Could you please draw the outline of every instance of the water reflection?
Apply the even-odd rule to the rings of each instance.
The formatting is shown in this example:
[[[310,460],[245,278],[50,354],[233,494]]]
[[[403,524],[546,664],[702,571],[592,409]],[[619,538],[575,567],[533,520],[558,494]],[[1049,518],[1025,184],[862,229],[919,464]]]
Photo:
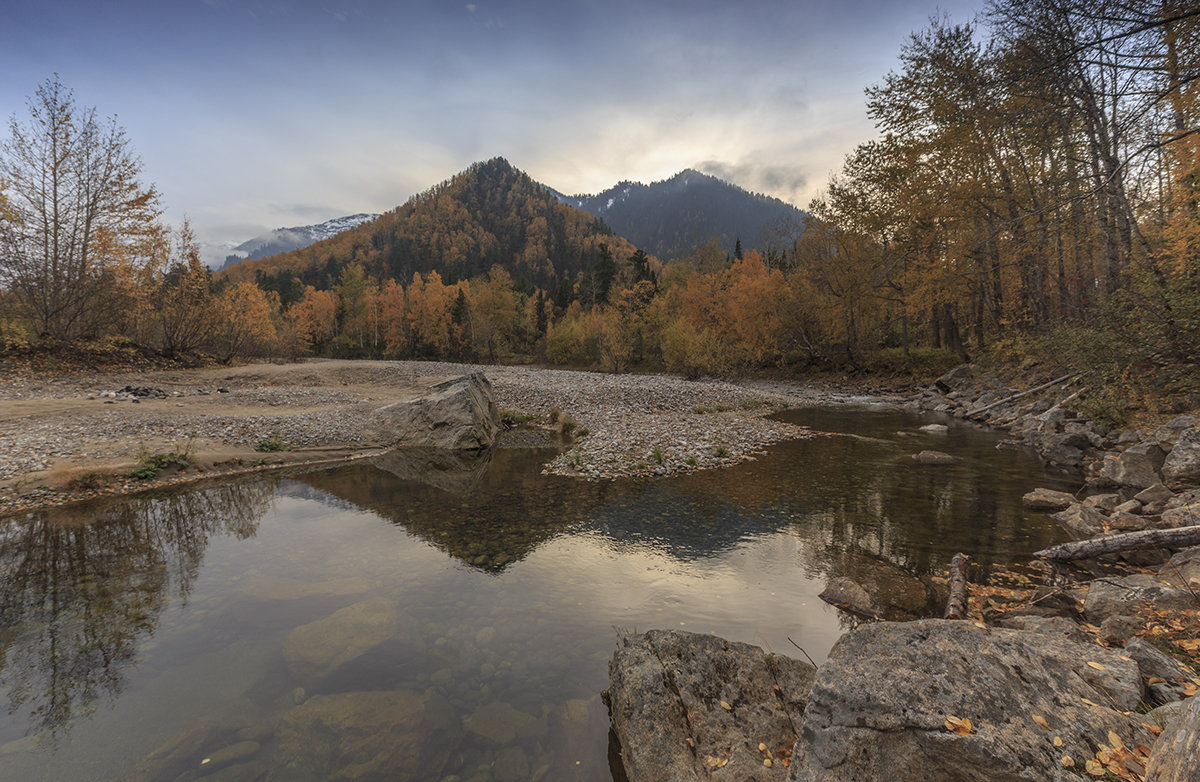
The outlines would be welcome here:
[[[849,620],[815,598],[828,576],[842,575],[899,598],[904,617],[922,615],[931,597],[921,577],[940,572],[957,549],[986,563],[1012,561],[1061,536],[1044,515],[1024,513],[1018,498],[1035,485],[1070,487],[1020,454],[994,451],[994,438],[964,429],[939,438],[915,431],[922,420],[898,412],[819,410],[788,414],[815,428],[845,433],[773,446],[770,455],[735,468],[668,479],[589,483],[540,473],[552,450],[504,449],[468,456],[409,450],[375,460],[0,520],[0,685],[11,706],[0,726],[0,776],[94,778],[127,777],[174,780],[212,753],[242,745],[249,775],[293,763],[333,775],[349,752],[332,726],[366,710],[381,722],[360,725],[365,734],[399,731],[429,752],[442,773],[484,779],[540,770],[555,779],[608,780],[607,722],[598,698],[617,627],[684,626],[788,652],[794,636],[819,660]],[[915,465],[908,455],[927,447],[950,451],[962,460],[946,468]],[[65,748],[27,747],[14,739],[35,732],[69,735]],[[391,772],[407,763],[390,739],[383,751]],[[110,747],[103,774],[85,765],[102,747]],[[107,703],[109,719],[79,720]],[[310,660],[309,653],[329,646],[328,659]]]
[[[97,699],[120,694],[127,669],[137,662],[137,640],[153,634],[158,615],[173,595],[185,602],[211,537],[219,533],[244,538],[254,535],[257,521],[270,505],[275,482],[261,481],[228,484],[185,493],[107,501],[82,508],[54,509],[0,520],[0,661],[0,679],[8,695],[10,713],[22,715],[31,732],[58,730],[81,710],[88,711]]]

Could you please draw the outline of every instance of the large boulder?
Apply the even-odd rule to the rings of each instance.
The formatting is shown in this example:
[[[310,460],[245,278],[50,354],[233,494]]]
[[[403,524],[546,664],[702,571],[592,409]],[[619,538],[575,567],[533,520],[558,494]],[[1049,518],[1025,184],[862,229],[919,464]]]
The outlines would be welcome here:
[[[835,576],[828,580],[824,589],[819,595],[820,599],[850,613],[872,619],[881,619],[883,615],[883,609],[872,597],[863,586],[851,579],[841,576]]]
[[[1159,471],[1163,468],[1165,457],[1163,449],[1153,440],[1147,440],[1130,447],[1119,454],[1107,455],[1099,468],[1098,473],[1101,478],[1118,486],[1145,489],[1161,482]]]
[[[1097,508],[1081,503],[1077,503],[1062,511],[1052,514],[1051,517],[1074,535],[1081,538],[1093,537],[1103,531],[1105,525],[1108,521],[1108,517]]]
[[[1038,488],[1023,495],[1022,500],[1024,507],[1037,511],[1063,511],[1078,501],[1070,493],[1043,488]]]
[[[1182,716],[1170,721],[1153,748],[1146,766],[1145,782],[1194,782],[1200,778],[1200,698],[1192,697],[1186,710]]]
[[[1200,546],[1195,546],[1175,553],[1168,562],[1163,565],[1159,572],[1160,576],[1169,583],[1180,588],[1195,590],[1200,589]]]
[[[840,638],[814,680],[788,778],[792,782],[865,782],[918,779],[930,782],[1049,780],[1064,778],[1063,756],[1068,754],[1080,768],[1112,730],[1130,747],[1154,741],[1137,716],[1125,716],[1141,703],[1142,685],[1137,664],[1117,652],[1055,634],[979,627],[967,622],[920,620],[914,622],[869,624]],[[948,721],[948,717],[970,720],[970,727]],[[963,735],[950,730],[957,724]]]
[[[709,775],[728,780],[783,780],[787,772],[780,759],[791,752],[815,670],[812,665],[786,657],[766,654],[760,648],[711,636],[675,631],[653,630],[623,638],[609,666],[610,685],[608,695],[613,728],[620,742],[621,759],[630,782],[678,782],[710,779]]]
[[[1200,425],[1200,417],[1183,415],[1175,418],[1156,429],[1153,435],[1155,440],[1165,452],[1169,452],[1177,443],[1182,433],[1189,429],[1193,429]]]
[[[341,609],[322,619],[296,628],[289,633],[283,644],[283,656],[289,672],[297,679],[309,683],[317,683],[333,674],[344,665],[360,657],[397,634],[398,613],[391,602],[382,598],[373,598]]]
[[[1182,610],[1195,607],[1195,596],[1188,590],[1175,587],[1147,574],[1135,574],[1127,577],[1098,579],[1091,582],[1084,603],[1084,612],[1090,622],[1098,624],[1112,616],[1137,616],[1144,610]]]
[[[1161,467],[1164,481],[1173,485],[1184,484],[1200,484],[1200,426],[1194,426],[1181,432],[1176,442]]]
[[[420,399],[388,405],[375,411],[376,424],[383,435],[397,445],[452,449],[477,449],[490,447],[495,441],[500,428],[499,413],[490,383],[480,371],[442,382],[431,387],[430,392]]]
[[[274,778],[293,780],[386,780],[401,782],[438,779],[460,735],[450,704],[435,694],[420,695],[398,691],[370,691],[314,696],[285,714],[276,733],[275,766],[284,773]]]
[[[972,366],[964,364],[956,367],[947,372],[936,380],[934,386],[945,395],[964,386],[973,376]]]

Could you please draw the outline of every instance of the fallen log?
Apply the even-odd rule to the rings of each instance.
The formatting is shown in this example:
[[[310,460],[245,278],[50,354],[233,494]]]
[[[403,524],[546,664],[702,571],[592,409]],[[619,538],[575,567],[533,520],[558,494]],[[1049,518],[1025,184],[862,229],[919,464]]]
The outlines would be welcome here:
[[[967,556],[960,552],[953,557],[949,569],[949,595],[945,614],[945,618],[959,620],[967,618],[967,608],[968,602],[966,568],[968,560]]]
[[[1033,556],[1055,562],[1061,562],[1098,557],[1103,555],[1121,552],[1159,548],[1178,549],[1200,544],[1200,525],[1161,530],[1150,530],[1110,535],[1057,545],[1035,552]]]
[[[1063,383],[1069,380],[1076,379],[1078,375],[1071,373],[1033,388],[1009,396],[1005,398],[984,406],[973,411],[966,413],[966,417],[972,417],[1007,403],[1024,397],[1028,395]]]

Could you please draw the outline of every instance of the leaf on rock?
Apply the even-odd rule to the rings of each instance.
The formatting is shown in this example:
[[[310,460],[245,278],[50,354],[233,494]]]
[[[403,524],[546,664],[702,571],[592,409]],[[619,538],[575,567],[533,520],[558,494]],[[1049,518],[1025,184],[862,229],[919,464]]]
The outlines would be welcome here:
[[[1094,776],[1099,777],[1103,776],[1106,772],[1104,768],[1100,763],[1093,759],[1088,759],[1085,764],[1085,768],[1088,773]]]
[[[1124,745],[1122,740],[1118,734],[1111,730],[1107,734],[1108,742],[1116,749],[1124,749]]]
[[[1087,664],[1088,666],[1100,671],[1107,671],[1107,668],[1103,665],[1097,662],[1093,661],[1088,661]]]
[[[1040,727],[1045,730],[1049,730],[1050,728],[1048,721],[1040,715],[1036,714],[1032,714],[1032,720]]]
[[[1060,736],[1055,736],[1053,739],[1053,745],[1056,747],[1062,747],[1064,742]]]
[[[972,725],[969,718],[960,718],[952,715],[948,715],[945,720],[945,726],[948,731],[958,735],[970,735],[972,731]]]
[[[1072,768],[1075,764],[1073,758],[1068,754],[1064,754],[1061,759],[1061,763],[1063,767],[1068,768]]]

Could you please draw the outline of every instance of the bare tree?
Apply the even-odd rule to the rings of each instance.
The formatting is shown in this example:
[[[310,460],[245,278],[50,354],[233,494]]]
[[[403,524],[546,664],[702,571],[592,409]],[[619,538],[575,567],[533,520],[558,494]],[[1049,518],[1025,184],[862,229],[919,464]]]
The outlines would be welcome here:
[[[76,107],[73,93],[55,77],[44,82],[27,102],[29,117],[24,123],[11,116],[8,137],[0,142],[0,179],[7,191],[7,209],[0,214],[0,286],[9,291],[18,316],[37,337],[65,340],[96,336],[117,319],[120,308],[109,299],[113,292],[137,277],[128,272],[150,262],[160,211],[158,191],[140,184],[141,162],[131,151],[124,129],[113,118],[99,120],[95,109]]]

